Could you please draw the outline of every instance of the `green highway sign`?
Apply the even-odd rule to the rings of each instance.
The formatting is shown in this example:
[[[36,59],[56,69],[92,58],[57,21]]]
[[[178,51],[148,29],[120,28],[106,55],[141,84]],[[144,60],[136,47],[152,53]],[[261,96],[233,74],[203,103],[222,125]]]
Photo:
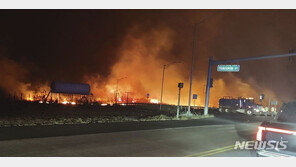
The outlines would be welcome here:
[[[240,70],[240,65],[218,65],[217,67],[217,71],[220,72],[239,72]]]

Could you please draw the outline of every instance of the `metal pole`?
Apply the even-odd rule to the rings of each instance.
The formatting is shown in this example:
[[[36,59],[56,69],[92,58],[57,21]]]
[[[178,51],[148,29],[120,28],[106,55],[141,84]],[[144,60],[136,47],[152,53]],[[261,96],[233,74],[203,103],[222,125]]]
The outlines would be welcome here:
[[[271,101],[271,95],[269,93],[269,98],[268,107],[268,111],[270,111]]]
[[[271,92],[269,92],[269,96],[268,109],[270,112],[271,102]],[[273,86],[272,83],[271,81],[271,83],[271,91]]]
[[[118,80],[120,79],[117,79],[117,84],[116,95],[115,104],[117,104],[118,92]]]
[[[212,65],[223,64],[232,63],[236,63],[244,61],[260,60],[264,59],[279,58],[285,57],[296,56],[296,53],[288,53],[290,54],[274,55],[263,56],[257,57],[253,57],[243,58],[231,59],[227,60],[215,61],[212,62]]]
[[[165,68],[169,66],[170,65],[178,63],[182,63],[180,62],[171,62],[171,63],[163,65],[163,72],[162,81],[161,92],[160,107],[160,111],[162,108],[163,94],[164,80]]]
[[[191,114],[190,110],[191,106],[191,99],[192,83],[193,76],[194,66],[194,58],[196,55],[196,32],[197,34],[196,30],[197,24],[195,24],[194,27],[194,33],[193,48],[192,57],[191,68],[190,83],[189,93],[189,97],[188,106],[187,115],[190,115]]]
[[[127,100],[126,105],[128,105],[128,93],[130,92],[126,92],[127,94]]]
[[[177,119],[179,119],[179,112],[180,108],[179,110],[180,102],[180,94],[181,88],[179,87],[178,101],[177,112]]]
[[[210,83],[212,68],[212,64],[213,58],[212,55],[209,59],[208,73],[207,78],[206,94],[205,100],[204,115],[208,115],[208,107],[209,101],[210,87]]]
[[[161,93],[160,106],[160,110],[162,110],[162,105],[163,91],[164,81],[164,77],[165,69],[166,65],[163,65],[163,73],[162,80]]]

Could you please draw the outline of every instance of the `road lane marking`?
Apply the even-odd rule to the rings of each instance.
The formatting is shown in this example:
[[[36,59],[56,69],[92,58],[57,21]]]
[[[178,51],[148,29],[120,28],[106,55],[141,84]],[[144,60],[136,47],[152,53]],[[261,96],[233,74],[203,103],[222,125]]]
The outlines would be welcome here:
[[[189,155],[185,157],[201,157],[209,155],[211,155],[227,151],[234,149],[234,146],[236,145],[232,145],[228,146],[222,147],[215,149],[206,151],[197,153],[195,154]]]
[[[140,132],[151,131],[155,131],[172,130],[178,130],[185,129],[202,128],[216,128],[214,127],[218,128],[215,130],[221,130],[230,126],[234,126],[234,124],[220,124],[218,125],[197,125],[193,126],[177,127],[162,128],[152,129],[145,129],[137,130],[123,131],[107,132],[102,132],[105,133],[117,133],[134,132]],[[102,134],[100,133],[95,133],[98,134]]]
[[[217,154],[219,153],[223,153],[224,152],[233,150],[235,148],[231,147],[233,148],[230,148],[222,150],[215,152],[201,155],[198,157],[204,157]]]

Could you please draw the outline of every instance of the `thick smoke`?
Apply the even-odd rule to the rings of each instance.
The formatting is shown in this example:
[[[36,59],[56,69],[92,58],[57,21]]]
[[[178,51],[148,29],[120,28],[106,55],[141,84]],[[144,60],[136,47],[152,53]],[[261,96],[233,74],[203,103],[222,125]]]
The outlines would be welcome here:
[[[52,11],[1,11],[0,16],[2,23],[0,29],[0,45],[2,50],[0,63],[1,75],[0,88],[7,94],[22,93],[31,94],[45,90],[48,91],[49,83],[53,80],[57,80],[69,82],[85,82],[90,83],[95,99],[112,102],[116,88],[116,79],[124,77],[128,77],[119,81],[120,97],[125,97],[125,92],[129,92],[133,98],[145,99],[147,93],[154,99],[160,99],[160,91],[163,65],[172,62],[181,61],[181,63],[172,65],[167,68],[165,73],[164,102],[176,105],[178,91],[177,82],[185,82],[181,94],[181,103],[185,105],[188,101],[189,77],[193,44],[193,24],[206,17],[204,22],[197,26],[197,43],[193,87],[193,92],[198,94],[197,105],[204,105],[205,83],[209,56],[213,56],[217,60],[233,58],[288,53],[289,49],[295,48],[296,36],[295,30],[296,26],[296,11],[236,11],[164,10],[100,10],[65,11],[59,10]],[[224,96],[243,97],[254,97],[258,99],[259,95],[263,93],[281,101],[287,101],[295,98],[295,90],[293,86],[296,82],[294,75],[295,69],[294,61],[289,63],[288,59],[265,60],[261,61],[240,63],[242,70],[238,73],[217,73],[213,67],[214,86],[211,90],[210,106],[217,106],[218,99]]]

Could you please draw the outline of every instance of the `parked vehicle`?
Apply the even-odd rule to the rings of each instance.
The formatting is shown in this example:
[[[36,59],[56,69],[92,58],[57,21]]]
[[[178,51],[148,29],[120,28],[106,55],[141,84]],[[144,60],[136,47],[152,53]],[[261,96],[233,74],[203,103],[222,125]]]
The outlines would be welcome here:
[[[269,144],[274,146],[274,149],[271,149],[261,148],[257,150],[257,156],[265,156],[276,157],[283,156],[285,157],[296,156],[296,101],[295,101],[284,104],[283,104],[273,121],[265,122],[262,123],[258,128],[257,134],[256,136],[256,140],[262,143],[263,142],[269,142]],[[281,146],[281,142],[283,146],[285,145],[288,147],[284,148],[278,148]]]

